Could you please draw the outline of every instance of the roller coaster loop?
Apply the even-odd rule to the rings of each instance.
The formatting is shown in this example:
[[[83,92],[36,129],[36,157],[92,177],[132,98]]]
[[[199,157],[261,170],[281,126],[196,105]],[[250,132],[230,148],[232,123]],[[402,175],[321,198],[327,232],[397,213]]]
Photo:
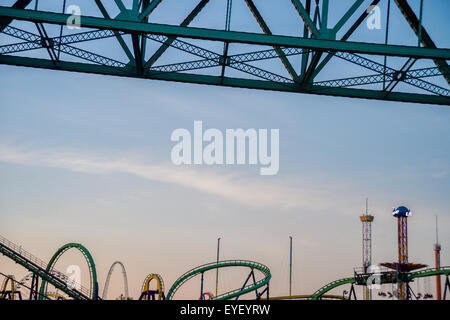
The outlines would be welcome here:
[[[126,272],[125,268],[122,262],[118,261],[115,261],[111,266],[108,273],[103,292],[102,299],[106,300],[107,298],[108,289],[111,276],[115,266],[120,265],[121,266],[124,284],[124,289],[125,299],[129,298],[128,291],[128,284]]]
[[[37,288],[37,280],[36,282],[37,277],[35,274],[31,273],[28,274],[23,278],[19,281],[15,280],[14,276],[7,275],[1,272],[0,271],[0,275],[6,278],[10,278],[11,282],[15,282],[14,294],[18,296],[19,300],[23,299],[21,290],[20,290],[22,287],[28,290],[29,290],[30,294],[29,296],[29,300],[37,300],[38,294],[39,294]],[[13,291],[0,291],[0,300],[3,299],[13,299],[12,292]],[[25,281],[29,280],[29,277],[33,277],[33,281],[31,287],[26,285]],[[7,294],[2,297],[3,296],[1,295],[5,293]],[[45,299],[49,299],[48,297],[44,297]]]
[[[12,275],[7,275],[4,279],[1,287],[2,289],[2,291],[0,291],[0,300],[5,299],[8,297],[11,300],[15,300],[16,291],[15,282],[16,282],[14,276]],[[7,286],[9,282],[12,290],[7,291]]]
[[[249,292],[255,291],[258,299],[265,293],[269,294],[269,283],[272,276],[268,267],[260,263],[246,260],[227,260],[206,264],[189,270],[177,279],[168,292],[167,297],[168,300],[172,299],[177,291],[185,282],[199,274],[202,275],[202,281],[203,279],[203,273],[209,270],[227,267],[247,267],[251,269],[251,271],[244,284],[240,289],[236,289],[222,294],[215,297],[216,300],[225,300],[235,298],[237,299],[241,296]],[[264,277],[260,280],[256,281],[254,273],[255,269],[263,273]],[[267,286],[262,292],[258,293],[258,289],[264,286]],[[247,284],[251,276],[253,279],[253,283],[248,285]],[[203,297],[203,291],[199,296]]]
[[[69,278],[59,271],[53,269],[52,272],[47,272],[47,263],[28,252],[21,247],[13,243],[0,235],[0,253],[32,272],[34,280],[30,289],[30,299],[38,300],[38,294],[41,299],[46,299],[47,297],[39,293],[38,284],[38,279],[44,279],[55,287],[74,299],[89,300],[89,290],[81,286],[81,291],[74,288],[69,288],[67,280]]]
[[[158,296],[158,300],[165,300],[164,283],[162,277],[158,274],[149,274],[145,279],[142,286],[141,291],[141,295],[139,299],[140,300],[156,300],[155,297],[156,293]],[[153,280],[157,281],[156,282],[157,290],[150,290],[150,282]]]
[[[55,265],[61,256],[69,249],[74,248],[80,251],[84,257],[87,263],[89,268],[90,278],[90,289],[88,295],[91,299],[98,300],[98,288],[97,275],[95,266],[94,261],[91,255],[87,249],[83,245],[76,243],[68,243],[59,248],[53,256],[47,265],[46,270],[47,273],[51,273]],[[40,291],[40,299],[42,300],[46,293],[47,287],[47,281],[44,279],[42,279]]]

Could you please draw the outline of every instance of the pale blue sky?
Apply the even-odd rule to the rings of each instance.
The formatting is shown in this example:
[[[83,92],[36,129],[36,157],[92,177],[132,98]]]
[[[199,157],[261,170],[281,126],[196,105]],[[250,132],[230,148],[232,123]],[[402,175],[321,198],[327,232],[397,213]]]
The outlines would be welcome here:
[[[110,263],[120,259],[127,267],[131,294],[136,298],[143,280],[148,273],[162,273],[167,288],[184,272],[192,267],[215,260],[216,237],[222,236],[222,258],[244,258],[267,264],[273,272],[272,295],[286,294],[288,286],[288,236],[294,236],[294,292],[310,293],[329,281],[353,274],[353,268],[361,264],[361,227],[358,217],[363,211],[366,196],[375,219],[373,227],[373,260],[378,263],[397,259],[396,224],[390,213],[393,206],[406,205],[414,212],[409,225],[411,261],[433,265],[434,218],[439,215],[443,265],[449,265],[450,185],[450,110],[446,107],[236,89],[0,66],[0,233],[46,261],[65,242],[82,242],[93,254],[99,274],[101,293]],[[202,120],[205,128],[280,128],[280,170],[277,176],[259,176],[259,166],[194,166],[176,167],[170,163],[170,134],[177,128],[193,129],[193,120]],[[447,1],[437,1],[434,8],[426,2],[424,22],[434,41],[444,47],[450,43],[444,29],[432,20],[446,22]],[[242,1],[235,0],[232,28],[258,31]],[[402,39],[402,43],[411,44],[414,40],[397,11],[393,9],[393,39]],[[225,1],[206,8],[194,25],[203,26],[217,22]],[[362,27],[356,40],[384,41],[384,30],[370,31]],[[274,31],[293,30],[292,26],[279,14],[270,20]],[[24,271],[0,256],[1,269],[21,275]],[[167,0],[168,5],[155,11],[155,17],[166,19],[174,1]],[[119,294],[122,285],[117,273],[110,288],[110,297]],[[332,64],[323,77],[342,72],[343,66]],[[271,11],[265,2],[260,11],[266,15]],[[172,14],[186,15],[187,5]],[[287,11],[291,3],[287,0],[281,2]],[[69,256],[61,264],[73,263]],[[187,290],[184,297],[196,298]],[[95,13],[89,5],[85,11]]]

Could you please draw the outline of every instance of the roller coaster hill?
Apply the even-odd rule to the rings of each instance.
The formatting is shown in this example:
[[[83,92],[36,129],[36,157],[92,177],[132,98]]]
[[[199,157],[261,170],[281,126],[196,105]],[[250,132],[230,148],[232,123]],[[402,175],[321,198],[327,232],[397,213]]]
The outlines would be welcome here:
[[[322,287],[312,294],[277,297],[269,297],[269,286],[272,276],[268,267],[260,263],[247,260],[228,260],[205,264],[187,271],[178,278],[166,293],[162,276],[153,272],[146,276],[142,285],[139,300],[172,300],[183,285],[195,278],[200,278],[200,293],[193,299],[208,300],[225,300],[236,299],[253,294],[256,300],[265,299],[273,300],[306,299],[316,300],[325,299],[336,299],[341,300],[356,297],[354,285],[367,286],[375,275],[381,284],[405,283],[410,293],[409,284],[416,279],[441,275],[446,276],[446,284],[444,294],[445,300],[450,287],[450,267],[444,267],[437,269],[425,269],[414,272],[402,272],[386,271],[375,274],[363,274],[355,272],[354,276],[334,281]],[[25,268],[29,272],[22,280],[17,280],[11,275],[0,273],[4,278],[0,293],[0,299],[20,300],[24,299],[37,300],[62,300],[66,299],[85,300],[96,300],[107,299],[109,282],[116,265],[121,268],[124,281],[124,299],[131,299],[128,295],[128,283],[124,265],[119,261],[115,261],[110,267],[103,291],[103,295],[99,296],[99,288],[96,267],[92,255],[81,243],[68,243],[57,250],[48,263],[46,263],[0,235],[0,251],[3,255]],[[204,277],[205,273],[216,270],[237,267],[247,270],[248,274],[242,286],[230,291],[215,296],[211,293],[204,290]],[[69,250],[78,250],[84,258],[89,268],[89,284],[87,288],[74,282],[63,273],[54,268],[61,256]],[[348,297],[330,294],[331,290],[344,285],[352,285]],[[155,283],[157,288],[151,289],[151,283]],[[414,296],[409,294],[406,298],[411,298]],[[51,286],[58,291],[51,291]]]

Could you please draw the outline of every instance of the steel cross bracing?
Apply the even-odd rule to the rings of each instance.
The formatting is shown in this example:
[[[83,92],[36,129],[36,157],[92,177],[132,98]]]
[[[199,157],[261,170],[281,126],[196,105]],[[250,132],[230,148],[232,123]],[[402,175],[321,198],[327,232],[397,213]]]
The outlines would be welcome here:
[[[370,13],[369,6],[382,4],[383,0],[355,0],[331,28],[328,21],[334,5],[343,5],[340,1],[318,0],[285,0],[300,20],[294,22],[302,26],[303,34],[298,36],[278,35],[272,32],[277,26],[267,13],[266,2],[258,0],[241,0],[249,14],[261,31],[257,33],[244,30],[234,31],[232,9],[235,5],[226,8],[226,29],[220,30],[209,27],[190,27],[191,23],[201,14],[207,14],[207,9],[218,3],[207,0],[192,0],[192,9],[182,21],[169,24],[151,23],[171,0],[92,1],[88,11],[97,10],[97,16],[83,15],[83,6],[79,17],[80,30],[68,29],[67,22],[74,17],[62,12],[63,1],[56,1],[52,12],[39,10],[40,4],[30,0],[11,0],[9,6],[0,6],[0,63],[12,65],[120,76],[268,90],[384,100],[450,105],[449,70],[447,62],[450,57],[450,49],[438,47],[422,23],[421,14],[416,14],[406,0],[396,0],[395,4],[412,29],[401,32],[411,33],[422,46],[411,46],[350,41],[350,37],[358,38],[358,30],[365,27],[365,21]],[[341,70],[343,62],[356,76],[336,76],[335,70]],[[112,54],[101,41],[114,41],[119,49]],[[390,59],[388,64],[380,62],[385,57],[401,57],[403,61]],[[177,53],[175,62],[166,61],[169,55],[173,60],[174,54],[166,54],[170,49],[172,53]],[[222,43],[225,49],[218,51],[217,42]]]

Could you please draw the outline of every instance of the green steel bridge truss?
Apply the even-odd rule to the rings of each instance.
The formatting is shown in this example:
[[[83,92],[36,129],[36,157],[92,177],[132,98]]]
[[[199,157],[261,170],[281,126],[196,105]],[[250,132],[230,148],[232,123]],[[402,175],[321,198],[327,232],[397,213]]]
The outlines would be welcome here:
[[[291,0],[291,4],[303,32],[297,36],[273,34],[273,23],[261,9],[265,4],[258,0],[223,0],[227,5],[224,28],[220,30],[209,27],[191,27],[199,15],[219,2],[207,0],[192,0],[192,11],[181,21],[166,24],[150,23],[158,17],[158,10],[171,0],[118,0],[112,1],[92,0],[90,6],[95,7],[97,15],[79,15],[75,17],[61,10],[66,1],[56,1],[51,12],[41,10],[36,0],[14,0],[10,6],[0,6],[0,64],[118,76],[277,91],[444,105],[450,105],[450,79],[447,61],[450,57],[450,50],[436,45],[422,22],[423,9],[417,14],[406,0],[393,0],[408,23],[417,40],[417,46],[349,41],[360,28],[365,28],[365,22],[370,12],[368,8],[388,0],[354,0],[334,26],[329,26],[329,12],[334,12],[332,5],[342,5],[342,1],[316,0]],[[262,32],[231,31],[232,5],[238,1],[245,3]],[[351,77],[336,77],[335,73],[343,67],[349,65],[356,75]],[[80,30],[67,29],[66,23],[78,17]],[[419,60],[421,67],[413,67]],[[112,41],[117,50],[111,50]]]
[[[359,277],[350,277],[337,280],[331,282],[325,285],[316,291],[311,298],[313,300],[318,300],[328,292],[337,287],[348,284],[355,285],[353,284],[363,285],[367,285],[367,277],[357,276]],[[408,283],[418,278],[429,277],[439,275],[450,276],[450,267],[446,266],[438,269],[434,268],[429,268],[414,272],[406,272],[398,274],[398,279],[404,282]],[[397,282],[397,275],[393,272],[387,272],[379,274],[380,284],[389,284]]]

